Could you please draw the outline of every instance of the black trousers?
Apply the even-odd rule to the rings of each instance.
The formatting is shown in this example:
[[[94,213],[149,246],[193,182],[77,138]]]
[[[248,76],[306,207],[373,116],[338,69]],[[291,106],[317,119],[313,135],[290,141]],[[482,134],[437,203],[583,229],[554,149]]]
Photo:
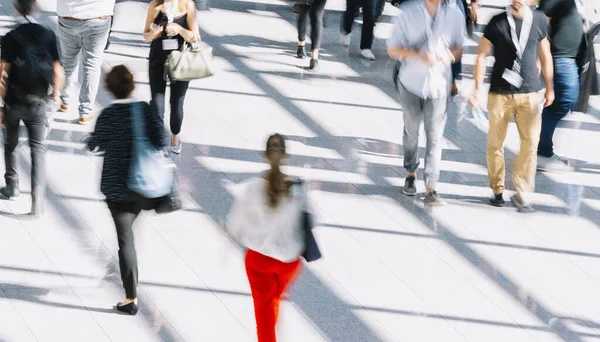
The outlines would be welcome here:
[[[376,8],[376,4],[377,0],[347,0],[347,7],[344,13],[342,31],[347,34],[351,33],[354,22],[356,12],[359,7],[363,6],[363,22],[360,49],[371,49],[373,42],[373,33],[375,24]]]
[[[178,81],[170,83],[170,125],[171,133],[175,135],[179,134],[181,130],[184,114],[184,104],[186,93],[190,82]],[[156,61],[150,61],[149,66],[149,77],[151,92],[152,105],[154,105],[156,110],[161,117],[164,118],[165,108],[165,100],[166,82],[164,78],[164,63]]]
[[[315,50],[320,48],[322,39],[323,21],[323,17],[327,0],[314,0],[312,5],[300,4],[299,9],[298,21],[297,25],[298,31],[298,41],[304,42],[306,38],[307,25],[308,17],[310,17],[311,27],[311,50]]]
[[[126,293],[126,298],[132,299],[137,298],[138,270],[137,256],[135,248],[133,231],[132,228],[135,220],[142,210],[148,210],[153,209],[155,200],[149,199],[134,193],[130,193],[125,200],[117,202],[106,201],[115,224],[118,240],[119,251],[118,251],[120,270],[122,282]]]
[[[4,121],[6,127],[5,132],[5,147],[4,154],[6,171],[5,174],[5,181],[7,185],[13,185],[18,186],[19,182],[17,171],[19,152],[17,148],[19,143],[19,130],[20,122],[23,121],[28,132],[32,163],[31,168],[31,181],[32,195],[34,204],[41,204],[44,198],[46,178],[45,171],[45,156],[47,149],[44,140],[49,129],[48,114],[51,109],[48,101],[40,101],[32,104],[26,104],[18,103],[6,105],[6,109]]]
[[[386,0],[377,0],[376,5],[376,13],[375,17],[376,19],[380,17],[383,13],[385,8]]]

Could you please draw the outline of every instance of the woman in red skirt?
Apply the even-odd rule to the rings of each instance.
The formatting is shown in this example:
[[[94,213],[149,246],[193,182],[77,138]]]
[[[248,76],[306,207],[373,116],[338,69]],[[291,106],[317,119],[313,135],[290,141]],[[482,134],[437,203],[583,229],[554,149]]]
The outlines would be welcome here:
[[[253,298],[257,328],[258,342],[276,342],[276,326],[280,299],[300,270],[300,257],[304,250],[304,238],[301,226],[301,215],[306,203],[306,192],[302,186],[293,184],[279,168],[286,155],[285,141],[282,135],[276,134],[268,138],[265,157],[271,168],[264,174],[249,181],[243,195],[236,199],[229,214],[227,229],[234,239],[247,249],[245,264]]]

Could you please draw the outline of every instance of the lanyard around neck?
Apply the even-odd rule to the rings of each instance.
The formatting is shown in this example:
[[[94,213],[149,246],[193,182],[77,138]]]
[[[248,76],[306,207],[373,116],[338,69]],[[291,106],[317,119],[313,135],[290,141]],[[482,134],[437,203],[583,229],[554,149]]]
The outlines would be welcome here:
[[[528,42],[533,20],[533,15],[532,10],[528,8],[523,18],[522,28],[521,29],[520,36],[517,37],[515,20],[510,8],[507,8],[507,17],[509,24],[511,37],[517,51],[517,60],[520,62]]]

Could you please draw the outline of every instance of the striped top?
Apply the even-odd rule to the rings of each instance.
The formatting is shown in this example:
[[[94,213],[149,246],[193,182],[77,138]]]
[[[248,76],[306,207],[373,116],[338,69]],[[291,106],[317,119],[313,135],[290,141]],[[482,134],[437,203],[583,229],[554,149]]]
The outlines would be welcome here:
[[[101,181],[101,191],[109,202],[118,202],[124,200],[129,191],[128,186],[132,158],[133,140],[132,111],[132,102],[128,100],[114,101],[110,106],[104,109],[98,118],[95,129],[87,146],[92,151],[104,152],[104,157]],[[145,102],[141,102],[143,109],[146,126],[146,133],[151,143],[158,148],[163,148],[165,144],[165,132],[162,120],[151,105]]]

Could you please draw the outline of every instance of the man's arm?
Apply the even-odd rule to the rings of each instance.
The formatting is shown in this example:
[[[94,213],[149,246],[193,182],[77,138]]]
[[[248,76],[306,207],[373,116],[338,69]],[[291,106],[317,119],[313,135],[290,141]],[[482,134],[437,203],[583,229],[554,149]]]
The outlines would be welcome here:
[[[416,59],[421,58],[421,53],[417,50],[412,49],[408,49],[401,47],[389,47],[388,45],[387,51],[391,58],[396,60],[401,59],[412,59],[410,58]]]
[[[477,52],[476,62],[474,71],[475,89],[475,93],[479,92],[484,81],[487,66],[486,59],[490,53],[493,46],[491,42],[486,38],[482,36]]]
[[[7,91],[8,83],[8,77],[10,70],[10,68],[11,64],[4,61],[0,61],[0,99],[3,103],[4,102]]]
[[[450,54],[451,53],[455,61],[458,61],[462,59],[463,53],[463,49],[462,45],[458,45],[450,49]]]
[[[429,56],[420,52],[419,50],[407,48],[407,45],[405,33],[406,32],[404,28],[406,25],[403,21],[407,14],[407,13],[402,12],[396,17],[395,17],[393,22],[394,26],[391,37],[387,43],[387,51],[391,58],[395,60],[420,59],[430,61]]]
[[[469,101],[469,105],[472,107],[479,107],[479,95],[485,76],[487,64],[486,61],[487,56],[489,55],[492,49],[492,43],[485,36],[481,38],[477,53],[475,67],[474,72],[475,88],[470,100]]]
[[[545,37],[544,39],[540,41],[540,58],[542,73],[545,83],[546,90],[545,99],[545,106],[550,106],[554,100],[554,90],[553,79],[554,75],[552,54],[551,56],[550,41]]]
[[[60,96],[62,91],[64,87],[65,79],[64,69],[59,61],[55,61],[53,65],[53,75],[52,86],[53,90],[52,95],[52,99],[57,102],[60,100]]]
[[[0,61],[0,101],[3,105],[7,91],[8,83],[8,77],[10,69],[10,64],[4,61]],[[0,128],[5,128],[4,121],[4,108],[0,108]]]

